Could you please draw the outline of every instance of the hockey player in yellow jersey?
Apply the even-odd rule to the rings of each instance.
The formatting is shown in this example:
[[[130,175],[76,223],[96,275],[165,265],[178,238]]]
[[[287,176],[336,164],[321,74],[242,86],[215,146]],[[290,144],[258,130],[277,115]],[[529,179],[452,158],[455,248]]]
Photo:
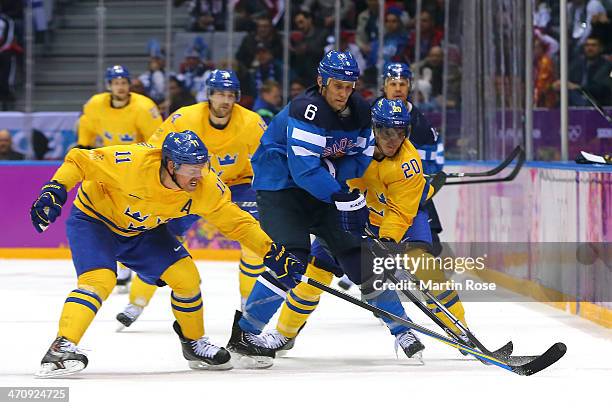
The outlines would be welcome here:
[[[115,65],[107,68],[105,79],[108,91],[92,96],[84,106],[78,125],[78,134],[77,147],[84,148],[91,148],[104,146],[132,144],[146,141],[161,124],[162,119],[155,103],[146,96],[130,92],[130,73],[124,66]],[[120,293],[127,293],[130,280],[132,275],[130,270],[122,265],[119,265],[116,291]]]
[[[171,298],[172,311],[176,319],[173,326],[181,342],[183,354],[192,369],[231,369],[230,355],[225,349],[214,345],[204,335],[202,296],[200,292],[200,277],[194,262],[181,244],[167,229],[166,223],[171,219],[190,214],[203,216],[229,238],[236,240],[264,259],[265,265],[287,284],[293,284],[306,267],[282,247],[274,243],[260,228],[256,220],[231,202],[228,187],[211,171],[207,148],[194,132],[168,133],[161,149],[145,144],[125,146],[111,146],[92,150],[72,149],[49,183],[44,185],[30,212],[33,225],[41,233],[60,215],[67,198],[67,192],[81,182],[67,225],[67,234],[79,285],[67,297],[61,315],[57,337],[43,358],[38,376],[47,377],[71,374],[86,368],[88,360],[77,345],[102,304],[114,287],[116,262],[120,261],[134,270],[143,281],[150,284],[167,285],[172,289]]]
[[[78,125],[78,134],[77,147],[84,148],[100,147],[98,141],[104,146],[132,144],[146,141],[162,123],[162,119],[155,102],[145,96],[130,92],[130,75],[127,69],[119,64],[108,68],[106,72],[106,80],[108,92],[99,93],[91,97],[84,106]]]
[[[383,241],[396,242],[410,242],[408,255],[415,257],[430,257],[431,235],[426,211],[422,209],[423,205],[434,193],[434,188],[425,180],[419,153],[408,139],[410,135],[410,114],[402,101],[381,98],[372,106],[372,118],[376,144],[373,160],[361,178],[350,180],[348,185],[365,193],[369,213],[369,228]],[[288,292],[275,330],[264,332],[256,337],[252,337],[254,345],[278,351],[289,350],[293,345],[293,341],[311,313],[316,309],[322,290],[301,283]],[[322,282],[331,282],[333,270],[338,275],[343,274],[322,243],[316,239],[312,247],[312,258],[305,275]],[[370,303],[384,310],[409,320],[396,294],[388,290],[377,290],[373,284],[376,279],[364,279],[360,288],[363,297]],[[420,360],[424,347],[413,331],[388,319],[382,318],[396,340],[396,348],[401,347],[407,357]],[[432,291],[459,320],[465,324],[463,307],[456,291]],[[435,262],[427,264],[433,268],[416,270],[416,278],[440,282],[446,281],[443,271],[435,268]],[[457,333],[461,333],[444,314],[440,312],[436,315]],[[363,226],[353,224],[357,227],[349,232],[363,236]],[[427,304],[432,310],[436,306]]]
[[[234,71],[214,70],[207,81],[208,102],[204,102],[178,109],[156,131],[148,142],[158,146],[167,132],[176,132],[188,129],[201,136],[209,152],[212,169],[231,190],[232,201],[257,219],[258,215],[255,200],[255,192],[250,188],[253,175],[250,158],[258,146],[266,125],[257,114],[236,104],[240,97],[240,84]],[[119,330],[131,325],[142,312],[155,292],[155,286],[147,285],[135,276],[130,289],[129,305],[116,317],[120,323]],[[242,302],[248,296],[257,278],[265,269],[261,258],[247,248],[242,247],[239,269],[239,285]],[[177,235],[181,235],[197,218],[192,216],[170,222],[170,227]]]

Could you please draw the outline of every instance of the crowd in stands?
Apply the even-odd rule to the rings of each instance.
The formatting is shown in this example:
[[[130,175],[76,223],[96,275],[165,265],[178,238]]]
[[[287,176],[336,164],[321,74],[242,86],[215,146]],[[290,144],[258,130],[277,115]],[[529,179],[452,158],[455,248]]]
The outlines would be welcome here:
[[[173,0],[174,7],[187,9],[189,22],[185,30],[193,33],[193,39],[184,50],[173,50],[174,54],[183,52],[181,64],[171,67],[157,38],[147,44],[149,61],[142,74],[132,80],[132,91],[150,96],[167,115],[182,106],[206,100],[205,80],[214,68],[231,68],[236,71],[242,86],[241,105],[257,110],[267,122],[282,108],[284,0],[235,0],[233,26],[237,36],[237,50],[230,60],[212,60],[212,47],[219,44],[208,44],[205,39],[208,32],[226,31],[228,22],[228,0]],[[380,53],[384,62],[407,62],[415,75],[411,98],[425,112],[440,111],[444,105],[451,109],[461,106],[461,52],[459,39],[450,36],[447,75],[444,79],[444,0],[422,0],[421,13],[417,15],[416,0],[387,0],[384,5],[382,50],[379,54],[379,0],[340,0],[341,31],[339,40],[340,50],[351,51],[363,73],[355,89],[370,101],[379,96],[377,60]],[[570,106],[589,106],[590,102],[583,96],[585,91],[602,106],[612,106],[612,25],[612,0],[568,0],[569,66]],[[289,100],[315,82],[317,64],[325,52],[337,46],[334,36],[335,0],[291,0],[290,67],[289,71],[290,89]],[[560,57],[559,2],[555,0],[535,0],[534,16],[533,93],[535,107],[554,108],[559,107],[559,61]],[[23,0],[0,1],[0,108],[13,97],[12,89],[14,68],[23,50]],[[497,87],[510,89],[510,77],[497,74]],[[41,20],[39,29],[42,33],[46,27]],[[45,5],[53,4],[53,0],[45,0]],[[416,32],[417,24],[420,28],[420,36]]]

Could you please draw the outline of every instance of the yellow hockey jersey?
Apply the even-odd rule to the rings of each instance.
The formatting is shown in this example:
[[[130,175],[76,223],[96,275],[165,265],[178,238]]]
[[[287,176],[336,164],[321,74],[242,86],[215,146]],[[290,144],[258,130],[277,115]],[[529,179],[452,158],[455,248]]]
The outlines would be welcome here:
[[[146,141],[162,123],[162,119],[155,102],[143,95],[130,93],[130,102],[123,108],[112,108],[111,103],[111,95],[108,91],[92,96],[84,106],[78,125],[78,145],[97,147],[96,139],[99,138],[102,142],[102,146],[121,145],[137,143]]]
[[[370,223],[379,227],[379,236],[389,238],[399,242],[412,224],[412,220],[416,216],[426,183],[423,172],[420,158],[417,150],[410,141],[405,140],[397,154],[391,158],[386,158],[381,161],[372,160],[362,178],[349,180],[348,185],[352,188],[356,188],[365,193],[367,204],[370,210]],[[430,187],[426,195],[427,199],[432,196],[434,189]]]
[[[74,202],[75,206],[86,214],[103,222],[115,233],[125,236],[135,236],[170,220],[190,214],[196,214],[203,217],[229,238],[237,241],[262,257],[269,251],[272,241],[260,228],[258,222],[250,215],[231,202],[231,191],[213,172],[205,172],[195,191],[191,193],[180,190],[172,190],[163,186],[160,179],[161,149],[143,143],[129,146],[111,146],[92,150],[78,149],[71,149],[64,162],[52,178],[70,190],[82,181]]]
[[[178,132],[186,130],[194,131],[203,141],[209,151],[212,168],[227,185],[231,186],[246,183],[250,183],[253,177],[253,172],[250,162],[251,157],[259,145],[261,137],[266,128],[265,123],[258,114],[236,104],[233,107],[231,118],[227,126],[221,130],[212,126],[209,121],[209,106],[206,101],[179,109],[166,120],[148,142],[160,148],[166,135],[170,132]]]

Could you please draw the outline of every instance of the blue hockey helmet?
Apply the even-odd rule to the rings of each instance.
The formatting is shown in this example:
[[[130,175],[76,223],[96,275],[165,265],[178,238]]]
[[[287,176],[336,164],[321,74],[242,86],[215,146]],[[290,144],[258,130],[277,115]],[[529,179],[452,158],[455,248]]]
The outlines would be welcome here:
[[[323,58],[320,62],[318,68],[318,74],[322,77],[323,86],[327,86],[330,79],[333,79],[355,83],[359,79],[360,71],[356,61],[350,52],[339,52],[335,50],[330,50]]]
[[[392,100],[384,98],[379,98],[374,104],[371,109],[372,123],[375,128],[384,128],[407,129],[409,128],[411,119],[409,111],[403,101],[399,100]]]
[[[107,68],[105,78],[108,85],[113,79],[120,78],[124,78],[131,82],[130,74],[127,68],[121,65],[114,65]]]
[[[208,150],[201,139],[193,131],[187,130],[180,132],[170,132],[165,138],[162,147],[162,160],[165,165],[169,160],[173,161],[175,170],[179,169],[180,165],[185,164],[197,165],[206,164],[209,159]]]
[[[236,101],[240,100],[241,93],[240,86],[240,82],[235,72],[231,70],[221,70],[217,69],[212,71],[206,82],[207,91],[207,95],[209,98],[213,90],[219,90],[223,91],[225,90],[234,91],[236,95]]]
[[[399,78],[403,78],[407,79],[411,81],[413,77],[413,74],[408,65],[404,63],[391,63],[386,65],[383,71],[383,80],[390,78],[394,79]]]

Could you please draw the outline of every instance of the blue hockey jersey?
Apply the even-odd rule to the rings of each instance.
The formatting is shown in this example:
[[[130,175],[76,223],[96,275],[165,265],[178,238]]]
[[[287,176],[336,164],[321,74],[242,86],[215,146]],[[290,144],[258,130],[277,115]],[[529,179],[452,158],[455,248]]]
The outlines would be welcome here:
[[[442,139],[433,128],[428,120],[420,111],[416,106],[412,105],[411,116],[411,133],[410,140],[417,150],[420,156],[426,174],[434,174],[442,170],[444,163],[444,148]]]
[[[331,202],[331,195],[346,188],[345,180],[361,177],[371,161],[374,150],[374,139],[371,128],[370,108],[367,102],[354,92],[348,100],[348,107],[344,115],[333,111],[315,87],[311,87],[288,104],[271,122],[261,138],[261,143],[251,160],[254,173],[253,186],[254,190],[276,191],[291,188],[302,188],[323,202]]]

